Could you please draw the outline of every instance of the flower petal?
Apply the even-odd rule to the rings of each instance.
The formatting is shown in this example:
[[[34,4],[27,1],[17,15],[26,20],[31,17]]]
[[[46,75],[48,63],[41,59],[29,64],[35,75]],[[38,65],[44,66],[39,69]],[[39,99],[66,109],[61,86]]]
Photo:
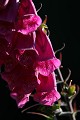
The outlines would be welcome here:
[[[18,20],[16,24],[16,28],[18,31],[19,32],[25,35],[27,35],[27,34],[32,32],[36,30],[41,24],[42,20],[41,19],[37,14],[37,12],[34,4],[32,0],[23,0],[25,1],[21,1],[18,13],[19,18],[18,16]]]
[[[19,17],[21,17],[25,15],[26,14],[33,14],[37,15],[37,12],[34,4],[32,0],[22,0],[19,7]]]
[[[40,17],[38,15],[30,14],[28,15],[26,15],[22,18],[24,19],[20,19],[17,24],[18,33],[19,32],[23,34],[26,35],[36,30],[37,30],[37,29],[40,25],[42,21]]]
[[[56,89],[56,80],[55,75],[56,74],[52,73],[48,76],[44,76],[40,74],[38,76],[39,81],[40,79],[40,84],[37,86],[36,91],[39,92],[48,92],[54,89]]]
[[[14,99],[15,99],[18,106],[18,108],[22,108],[29,100],[29,97],[31,93],[29,94],[24,95],[24,96],[21,100],[19,97],[17,93],[11,93],[10,96]]]
[[[50,59],[51,59],[55,56],[52,45],[50,41],[48,36],[39,28],[36,32],[36,43],[35,47],[39,54],[39,59],[40,61],[44,61]]]
[[[38,78],[40,81],[36,89],[36,93],[34,95],[34,100],[42,104],[46,105],[50,105],[50,107],[53,103],[54,105],[54,102],[58,100],[60,97],[60,95],[58,91],[57,92],[56,80],[54,72],[53,74],[51,74],[48,76],[43,76],[39,74]]]
[[[38,93],[34,95],[34,100],[40,103],[41,104],[51,106],[55,103],[53,102],[56,102],[59,98],[60,100],[60,95],[58,91],[54,90],[53,90],[49,92],[38,92]]]
[[[26,35],[20,34],[22,33],[17,32],[16,34],[15,32],[15,36],[13,40],[12,41],[12,45],[14,49],[19,49],[20,51],[20,49],[24,50],[25,49],[26,50],[28,48],[32,48],[34,46],[34,42],[35,42],[33,38],[33,36],[34,38],[33,33]]]
[[[8,83],[8,86],[11,92],[11,94],[16,101],[19,107],[21,107],[29,100],[29,96],[26,96],[29,94],[33,92],[33,91],[37,86],[38,85],[37,78],[35,75],[35,72],[32,65],[29,70],[29,66],[28,69],[21,65],[21,64],[18,63],[13,66],[15,67],[11,67],[9,64],[7,69],[6,67],[7,65],[5,67],[5,71],[1,73],[1,77]],[[12,58],[12,62],[14,63],[14,61]],[[9,69],[10,68],[12,69]]]
[[[33,67],[34,69],[34,65],[38,57],[38,55],[36,51],[37,50],[31,49],[29,50],[25,50],[23,54],[19,57],[19,62],[23,65],[31,70]]]
[[[55,58],[44,61],[39,61],[37,64],[36,70],[41,74],[45,76],[47,76],[60,66],[61,63],[60,60],[55,57]]]

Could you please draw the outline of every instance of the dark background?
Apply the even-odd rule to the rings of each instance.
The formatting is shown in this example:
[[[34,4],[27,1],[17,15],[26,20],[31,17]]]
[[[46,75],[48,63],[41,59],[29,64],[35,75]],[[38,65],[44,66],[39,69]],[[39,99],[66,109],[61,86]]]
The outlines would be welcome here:
[[[47,24],[50,31],[50,39],[52,43],[54,50],[56,50],[62,47],[63,45],[63,43],[65,43],[65,47],[62,51],[63,58],[62,59],[62,64],[64,67],[64,74],[63,72],[65,78],[66,78],[67,72],[67,68],[70,68],[72,74],[71,75],[70,79],[72,79],[74,83],[80,86],[80,50],[80,21],[79,17],[80,13],[80,8],[79,4],[77,0],[72,1],[68,0],[33,0],[37,9],[40,7],[40,3],[42,3],[42,7],[40,11],[38,13],[44,21],[45,15],[49,16],[48,17],[48,19]],[[0,80],[0,118],[1,116],[0,120],[4,120],[8,119],[15,120],[24,120],[29,118],[29,116],[25,117],[27,116],[21,114],[21,109],[18,109],[16,104],[14,100],[10,98],[9,93],[10,92],[7,87],[6,89],[5,87],[6,83],[1,79]],[[80,109],[80,97],[79,94],[76,100],[77,102],[78,109]],[[11,118],[10,116],[11,114]],[[32,118],[31,120],[33,120]]]

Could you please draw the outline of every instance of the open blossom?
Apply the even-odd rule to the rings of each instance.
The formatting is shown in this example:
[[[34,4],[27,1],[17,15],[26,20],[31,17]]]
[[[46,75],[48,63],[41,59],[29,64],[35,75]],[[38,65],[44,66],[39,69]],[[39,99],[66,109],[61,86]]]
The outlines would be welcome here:
[[[33,0],[23,0],[25,1],[22,0],[21,3],[21,4],[18,11],[18,19],[16,27],[17,31],[25,35],[26,35],[31,32],[35,31],[40,25],[42,21],[41,19],[37,14],[36,9],[32,1]]]
[[[60,95],[58,91],[57,90],[56,82],[55,71],[59,67],[61,63],[59,59],[57,59],[54,52],[53,47],[49,38],[44,32],[41,27],[38,27],[41,25],[42,21],[39,15],[37,14],[36,9],[32,0],[21,0],[21,2],[18,7],[17,16],[15,14],[15,20],[11,19],[13,20],[11,23],[9,18],[11,18],[11,13],[10,16],[5,22],[6,26],[4,28],[4,25],[0,25],[0,54],[1,54],[0,59],[0,65],[2,65],[3,64],[5,68],[3,72],[1,74],[2,78],[7,82],[11,93],[10,94],[13,99],[15,99],[17,104],[19,108],[21,108],[29,101],[29,97],[35,89],[35,93],[33,95],[33,99],[38,102],[45,105],[49,105],[49,106],[53,105],[55,101],[57,101],[60,97]],[[14,1],[16,1],[14,5],[14,6],[18,4],[17,0]],[[7,33],[7,28],[9,24],[10,23],[11,25],[10,24],[9,28]],[[2,20],[2,16],[0,16],[1,22]],[[4,13],[5,13],[7,8],[5,8]],[[3,30],[3,32],[1,32],[2,28]],[[10,6],[11,4],[12,3],[8,4]],[[8,20],[8,24],[7,22]]]

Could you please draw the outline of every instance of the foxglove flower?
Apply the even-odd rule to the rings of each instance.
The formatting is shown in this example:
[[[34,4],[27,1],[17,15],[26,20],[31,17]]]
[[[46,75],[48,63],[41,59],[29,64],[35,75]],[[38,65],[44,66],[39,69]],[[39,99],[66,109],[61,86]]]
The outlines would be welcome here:
[[[17,31],[25,35],[27,35],[27,34],[32,32],[36,30],[37,30],[37,29],[40,25],[42,21],[41,19],[37,14],[36,9],[32,1],[33,0],[23,0],[25,1],[21,1],[21,6],[20,4],[19,10],[18,19],[16,27]]]
[[[55,57],[53,59],[49,59],[45,61],[41,61],[37,62],[36,70],[41,74],[45,76],[47,76],[59,67],[61,63],[60,64],[60,60]]]
[[[32,92],[37,86],[38,85],[37,78],[35,75],[34,66],[34,62],[36,57],[34,56],[36,56],[36,52],[35,51],[31,51],[31,50],[29,51],[25,51],[27,52],[23,54],[20,59],[20,62],[16,60],[14,60],[16,59],[10,56],[11,55],[6,55],[5,59],[4,60],[5,71],[2,73],[1,74],[2,78],[8,83],[9,88],[11,92],[11,97],[13,97],[16,101],[18,105],[18,107],[23,107],[26,103],[27,102],[29,101],[29,96]]]
[[[12,3],[11,0],[3,11],[4,14],[0,14],[0,60],[0,64],[3,64],[5,68],[3,72],[1,74],[2,78],[7,82],[11,93],[10,94],[13,99],[15,99],[17,104],[19,108],[22,108],[29,100],[30,95],[32,94],[35,89],[36,91],[34,94],[34,100],[41,103],[42,104],[51,106],[56,101],[60,98],[60,95],[58,91],[57,92],[56,80],[54,71],[61,65],[60,60],[56,58],[52,45],[49,38],[45,33],[40,26],[42,22],[41,18],[40,17],[37,13],[36,9],[32,0],[21,0],[21,2],[19,5],[19,0],[12,0]],[[7,18],[5,20],[5,16],[6,14]],[[6,11],[7,9],[8,13],[7,15]],[[11,11],[13,11],[13,14],[11,14]],[[13,8],[10,6],[13,5]],[[7,6],[9,6],[9,10],[8,8]],[[1,24],[4,23],[6,24]]]
[[[52,105],[53,105],[55,101],[56,101],[60,98],[60,94],[58,92],[56,88],[58,88],[56,86],[56,82],[55,75],[56,74],[52,73],[51,74],[47,76],[42,76],[44,75],[39,74],[38,79],[40,80],[40,84],[37,86],[36,90],[36,94],[34,96],[34,100],[42,104],[51,106]]]

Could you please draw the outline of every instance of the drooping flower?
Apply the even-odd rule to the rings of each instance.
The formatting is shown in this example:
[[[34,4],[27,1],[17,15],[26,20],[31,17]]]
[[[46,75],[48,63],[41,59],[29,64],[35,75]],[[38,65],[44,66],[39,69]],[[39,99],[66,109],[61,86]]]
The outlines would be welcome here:
[[[36,40],[35,47],[38,52],[38,56],[39,55],[36,67],[36,71],[38,72],[37,79],[38,77],[38,83],[39,83],[36,89],[36,93],[34,95],[34,100],[42,104],[51,106],[52,105],[53,105],[55,101],[57,101],[60,97],[60,95],[58,91],[57,92],[56,79],[54,71],[58,68],[59,68],[60,64],[61,64],[60,60],[56,58],[52,45],[49,38],[45,33],[45,31],[44,33],[40,27],[36,32]]]
[[[8,83],[9,88],[11,92],[10,94],[13,99],[15,99],[17,104],[19,108],[21,108],[29,101],[29,97],[35,89],[36,91],[34,94],[34,100],[41,103],[41,104],[48,105],[52,106],[51,105],[60,98],[60,95],[58,91],[57,90],[55,74],[54,72],[60,65],[61,64],[59,59],[57,59],[54,52],[53,47],[48,36],[45,33],[40,26],[42,21],[40,17],[37,13],[36,9],[32,0],[21,0],[21,2],[18,8],[17,18],[16,15],[16,14],[12,16],[12,14],[9,14],[10,16],[8,20],[8,24],[10,23],[10,24],[9,28],[8,26],[0,25],[0,51],[1,56],[0,57],[0,64],[4,64],[5,69],[4,70],[1,74],[2,78]],[[16,1],[14,5],[15,6],[17,6],[18,5],[17,0]],[[1,16],[0,18],[3,22],[4,15],[3,18]],[[11,18],[15,18],[15,20],[13,19],[9,19]],[[10,20],[12,20],[12,25]],[[5,9],[4,12],[5,14]]]
[[[27,15],[25,15],[22,20],[21,18],[18,22],[18,29],[17,27],[18,31],[18,32],[23,33],[21,34],[27,35],[27,34],[32,32],[36,30],[38,30],[36,29],[40,26],[41,22],[41,18],[37,15],[31,14]]]
[[[34,67],[35,55],[36,54],[35,51],[31,51],[31,50],[29,51],[25,51],[27,52],[23,54],[20,59],[20,62],[16,60],[9,55],[7,55],[4,61],[5,71],[2,73],[1,74],[2,78],[8,83],[9,88],[11,92],[11,97],[13,97],[16,101],[18,105],[18,107],[23,107],[26,103],[27,102],[29,101],[29,96],[32,92],[37,86],[38,85],[37,78],[35,75]],[[25,100],[24,100],[25,102],[23,102],[23,98],[25,98]]]
[[[38,78],[40,81],[40,85],[39,83],[36,90],[36,94],[34,96],[34,100],[42,104],[51,106],[52,105],[53,105],[55,101],[57,101],[60,97],[60,95],[56,88],[57,88],[56,83],[55,75],[56,74],[52,73],[51,74],[47,76],[42,76],[44,75],[39,74]]]
[[[55,57],[53,59],[49,59],[44,61],[41,61],[37,62],[37,65],[36,70],[41,74],[45,76],[47,76],[60,66],[61,62],[60,64],[60,60]]]
[[[44,61],[52,58],[55,57],[55,56],[52,45],[48,36],[43,32],[41,28],[39,28],[36,32],[36,42],[35,47],[39,54],[39,61]]]
[[[25,35],[27,35],[27,34],[32,32],[36,30],[37,30],[37,29],[40,25],[42,21],[41,19],[37,14],[37,12],[32,0],[23,0],[25,1],[21,1],[21,5],[20,5],[18,13],[20,13],[18,15],[18,19],[16,27],[17,31]]]

